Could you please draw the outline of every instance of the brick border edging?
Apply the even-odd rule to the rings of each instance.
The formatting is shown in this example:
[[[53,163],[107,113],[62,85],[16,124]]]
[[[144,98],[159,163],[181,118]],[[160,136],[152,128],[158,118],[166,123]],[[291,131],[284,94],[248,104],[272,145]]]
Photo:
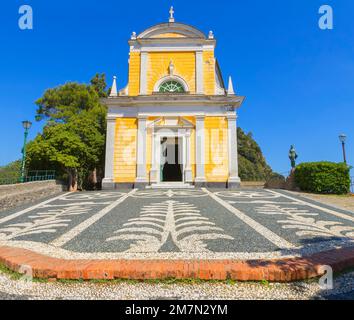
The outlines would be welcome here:
[[[69,260],[50,257],[25,249],[3,246],[0,250],[0,262],[13,271],[19,271],[21,266],[31,266],[33,277],[45,279],[90,280],[97,279],[130,279],[139,280],[172,278],[181,279],[224,280],[230,279],[241,281],[260,281],[264,280],[282,282],[287,282],[312,278],[322,275],[321,265],[330,265],[335,273],[354,266],[354,247],[337,249],[314,254],[308,257],[267,260],[126,260],[122,259],[116,260]]]

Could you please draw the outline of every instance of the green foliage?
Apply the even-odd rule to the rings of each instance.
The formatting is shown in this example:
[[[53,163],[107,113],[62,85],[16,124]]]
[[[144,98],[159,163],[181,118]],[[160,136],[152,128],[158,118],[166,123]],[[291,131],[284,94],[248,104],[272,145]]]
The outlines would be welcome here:
[[[248,181],[263,181],[273,174],[271,167],[267,164],[265,159],[259,146],[253,138],[251,133],[246,134],[241,128],[238,128],[237,135],[238,133],[238,143],[239,165],[239,173],[241,180]]]
[[[344,163],[322,162],[314,162],[310,163],[303,163],[298,165],[295,170],[295,181],[302,191],[325,194],[347,194],[350,190],[350,173],[349,175],[350,168]]]
[[[17,160],[5,166],[0,167],[0,184],[11,183],[18,182],[20,178],[21,162],[21,160]]]
[[[45,120],[46,122],[42,133],[37,136],[34,141],[29,143],[27,149],[27,165],[31,170],[38,169],[56,170],[57,173],[68,176],[70,180],[80,178],[79,187],[87,183],[88,177],[92,171],[96,169],[103,171],[106,125],[106,107],[100,103],[100,93],[97,91],[106,86],[103,83],[104,77],[97,75],[91,81],[92,85],[73,83],[69,83],[46,91],[42,98],[38,99],[36,103],[38,105],[37,114],[37,120]]]
[[[66,123],[79,112],[92,110],[99,102],[99,97],[94,88],[85,84],[71,83],[66,84],[52,89],[48,89],[41,98],[36,101],[37,107],[38,105],[36,120],[46,120],[49,122]]]
[[[90,81],[91,85],[93,88],[97,93],[100,98],[106,98],[108,95],[107,85],[106,82],[106,78],[105,74],[99,74],[97,73]]]

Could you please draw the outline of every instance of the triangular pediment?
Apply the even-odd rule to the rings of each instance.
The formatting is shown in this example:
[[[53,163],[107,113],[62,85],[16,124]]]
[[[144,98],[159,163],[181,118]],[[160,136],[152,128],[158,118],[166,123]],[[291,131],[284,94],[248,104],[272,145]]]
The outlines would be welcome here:
[[[152,127],[157,127],[176,128],[194,128],[194,124],[182,117],[161,117],[151,122],[149,126]]]

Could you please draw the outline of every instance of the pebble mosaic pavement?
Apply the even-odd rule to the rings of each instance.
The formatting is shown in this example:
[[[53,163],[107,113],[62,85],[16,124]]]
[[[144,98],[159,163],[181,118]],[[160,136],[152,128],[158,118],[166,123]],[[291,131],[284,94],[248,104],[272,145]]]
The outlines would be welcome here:
[[[52,257],[70,259],[138,259],[262,259],[304,256],[336,248],[353,246],[354,234],[354,213],[325,205],[314,201],[296,196],[286,191],[258,189],[222,190],[201,188],[184,190],[137,190],[66,193],[29,207],[0,212],[0,246],[9,246],[27,249]]]

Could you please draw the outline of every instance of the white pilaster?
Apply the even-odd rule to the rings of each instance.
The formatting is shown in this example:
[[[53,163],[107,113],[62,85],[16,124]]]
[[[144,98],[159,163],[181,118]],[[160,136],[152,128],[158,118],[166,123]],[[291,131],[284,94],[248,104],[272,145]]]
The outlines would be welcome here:
[[[204,125],[205,121],[205,116],[203,115],[200,115],[196,116],[196,175],[195,182],[196,184],[200,183],[204,183],[206,182],[205,173],[205,131],[204,133],[205,127]]]
[[[190,144],[191,138],[190,139],[191,134],[190,131],[188,131],[185,136],[185,140],[186,146],[185,145],[186,158],[185,171],[184,173],[185,177],[185,182],[187,183],[191,183],[192,181],[192,176],[191,157],[191,142]]]
[[[105,177],[102,182],[102,188],[105,189],[114,189],[114,152],[115,134],[116,120],[114,119],[108,119],[107,122],[106,144],[105,165]]]
[[[147,177],[146,162],[147,157],[146,156],[146,151],[147,129],[147,117],[145,116],[138,116],[138,125],[137,146],[137,172],[136,183],[147,183],[148,181]]]
[[[229,166],[229,177],[228,181],[229,187],[238,186],[240,186],[239,185],[241,181],[239,177],[238,166],[238,158],[237,135],[237,116],[236,114],[232,114],[227,116],[228,124],[228,132]]]
[[[148,53],[146,52],[141,52],[141,59],[140,64],[141,62],[140,69],[140,94],[142,95],[146,95],[147,93],[147,67]]]
[[[197,51],[196,54],[196,93],[199,94],[204,94],[204,85],[203,80],[204,82],[203,72],[204,74],[203,65],[203,52],[201,51]]]
[[[156,133],[156,132],[153,131],[152,133],[151,144],[152,142],[151,151],[151,162],[150,179],[150,183],[158,183],[157,178],[158,180],[158,169],[159,171],[158,165],[159,167],[158,158],[158,137]]]

